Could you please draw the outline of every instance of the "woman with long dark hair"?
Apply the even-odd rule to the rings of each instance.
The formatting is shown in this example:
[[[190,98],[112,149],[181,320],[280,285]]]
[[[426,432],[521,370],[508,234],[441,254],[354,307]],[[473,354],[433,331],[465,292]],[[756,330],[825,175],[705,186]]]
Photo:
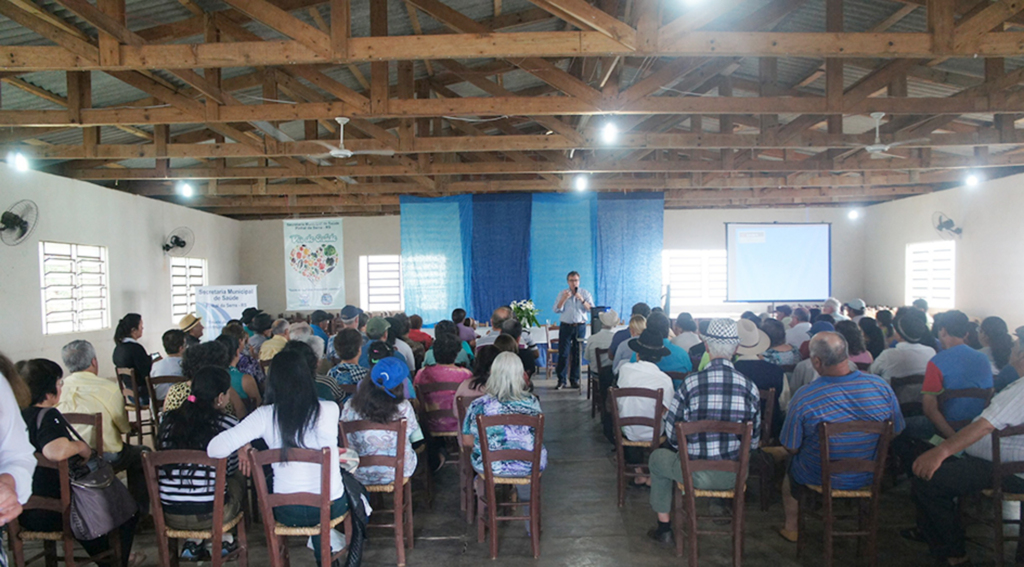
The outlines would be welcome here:
[[[835,331],[841,334],[846,339],[848,346],[849,360],[857,364],[869,364],[873,362],[873,356],[866,348],[864,335],[857,323],[847,320],[845,321],[840,321],[835,324]]]
[[[138,342],[143,333],[143,322],[140,314],[134,313],[129,313],[120,319],[115,328],[114,338],[115,346],[112,357],[115,368],[130,368],[134,369],[136,384],[138,388],[137,395],[143,404],[148,404],[148,393],[146,389],[146,378],[150,376],[152,361],[144,346]],[[130,387],[129,383],[123,383],[122,387]]]
[[[158,450],[195,450],[206,451],[209,443],[216,435],[237,425],[238,421],[225,413],[232,379],[223,367],[207,366],[197,371],[192,379],[190,395],[180,407],[163,415],[158,436]],[[208,466],[182,464],[160,468],[159,474],[159,490],[166,522],[169,527],[181,530],[207,530],[211,528],[216,479],[214,469]],[[224,516],[226,521],[238,515],[244,495],[244,483],[236,452],[228,456]],[[197,560],[208,558],[208,553],[202,545],[202,540],[188,539],[183,546],[182,559]],[[222,553],[231,553],[232,543],[222,547]]]
[[[223,345],[227,351],[230,361],[227,369],[230,375],[230,385],[234,392],[238,395],[249,410],[253,409],[262,403],[262,399],[257,382],[254,377],[240,370],[238,366],[240,358],[246,343],[241,339],[224,332],[215,340]]]
[[[1013,339],[1004,320],[996,316],[991,316],[984,319],[981,324],[978,333],[979,341],[983,348],[980,350],[988,356],[992,364],[994,374],[998,374],[1009,362],[1013,344]]]
[[[199,370],[207,366],[216,366],[226,370],[230,361],[227,351],[223,345],[216,341],[208,341],[186,349],[183,355],[182,364],[182,374],[189,380],[174,385],[168,391],[164,400],[163,411],[168,412],[182,406],[191,394],[191,382]],[[229,400],[225,408],[226,413],[238,419],[244,418],[248,413],[246,406],[236,392],[232,389],[227,392]]]
[[[256,409],[235,427],[214,437],[207,449],[209,456],[215,458],[227,457],[252,441],[262,438],[270,449],[304,448],[317,450],[326,447],[331,450],[331,463],[338,463],[338,426],[340,411],[336,403],[318,399],[311,369],[299,352],[289,349],[276,354],[272,361],[264,405]],[[279,494],[300,493],[320,494],[320,466],[312,464],[283,462],[274,464],[274,492]],[[292,527],[307,527],[319,524],[319,507],[289,505],[276,508],[274,514],[277,521]],[[331,517],[338,517],[348,510],[339,466],[332,466],[330,483]],[[314,557],[319,561],[321,542],[319,536],[313,536]]]
[[[883,331],[879,328],[875,319],[868,317],[863,317],[857,322],[860,327],[864,335],[866,348],[875,360],[886,347],[886,340]]]
[[[877,325],[882,331],[887,344],[895,339],[894,316],[893,312],[887,309],[876,312],[876,317]]]
[[[485,394],[485,388],[494,360],[501,352],[496,346],[491,344],[482,346],[477,352],[473,370],[473,377],[461,383],[456,393],[456,398],[461,396],[468,397],[480,396]]]

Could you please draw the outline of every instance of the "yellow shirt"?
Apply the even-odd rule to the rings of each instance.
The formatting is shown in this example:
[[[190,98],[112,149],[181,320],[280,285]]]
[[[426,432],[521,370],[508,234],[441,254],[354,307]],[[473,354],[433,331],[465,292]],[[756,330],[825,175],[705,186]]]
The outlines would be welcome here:
[[[259,352],[259,361],[270,360],[284,348],[288,341],[283,335],[276,335],[263,343]]]
[[[131,430],[125,409],[124,399],[120,388],[114,379],[102,378],[90,372],[80,371],[65,377],[60,399],[57,408],[62,413],[82,413],[89,414],[100,413],[102,417],[103,441],[103,451],[116,453],[123,449],[122,435]],[[85,440],[90,440],[92,436],[92,427],[78,426],[76,428]]]

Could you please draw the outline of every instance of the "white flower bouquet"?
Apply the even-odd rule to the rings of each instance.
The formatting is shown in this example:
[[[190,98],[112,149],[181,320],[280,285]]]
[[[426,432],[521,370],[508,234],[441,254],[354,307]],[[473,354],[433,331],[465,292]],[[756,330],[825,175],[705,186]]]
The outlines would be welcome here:
[[[535,306],[533,301],[529,299],[524,300],[514,301],[510,304],[513,314],[523,327],[540,327],[539,323],[536,317],[540,312]]]

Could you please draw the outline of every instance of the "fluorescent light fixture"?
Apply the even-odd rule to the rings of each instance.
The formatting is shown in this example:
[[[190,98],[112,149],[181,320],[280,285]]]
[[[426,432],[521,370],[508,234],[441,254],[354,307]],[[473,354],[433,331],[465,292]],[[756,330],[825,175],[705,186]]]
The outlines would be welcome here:
[[[188,183],[183,183],[179,188],[181,195],[187,198],[191,198],[194,194],[194,190],[192,186]]]
[[[17,152],[10,156],[8,160],[9,164],[17,171],[22,172],[27,172],[30,168],[29,160],[24,154]]]
[[[585,174],[580,174],[575,177],[574,182],[574,186],[577,191],[584,191],[588,188],[589,176]]]
[[[978,186],[980,182],[980,178],[974,174],[970,174],[965,178],[965,182],[966,186],[970,187],[974,187]]]
[[[601,137],[603,142],[607,144],[611,144],[616,142],[618,137],[619,131],[614,122],[608,121],[601,130]]]
[[[860,215],[859,210],[855,209],[853,209],[848,212],[848,217],[850,220],[854,220],[858,219]]]

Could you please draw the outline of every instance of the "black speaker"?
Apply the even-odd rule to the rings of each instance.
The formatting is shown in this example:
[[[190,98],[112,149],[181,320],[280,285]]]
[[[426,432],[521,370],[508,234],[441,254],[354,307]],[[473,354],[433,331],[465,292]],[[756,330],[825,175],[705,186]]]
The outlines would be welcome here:
[[[601,314],[610,310],[610,307],[606,306],[595,306],[591,308],[591,335],[598,333],[603,327],[600,317]]]

